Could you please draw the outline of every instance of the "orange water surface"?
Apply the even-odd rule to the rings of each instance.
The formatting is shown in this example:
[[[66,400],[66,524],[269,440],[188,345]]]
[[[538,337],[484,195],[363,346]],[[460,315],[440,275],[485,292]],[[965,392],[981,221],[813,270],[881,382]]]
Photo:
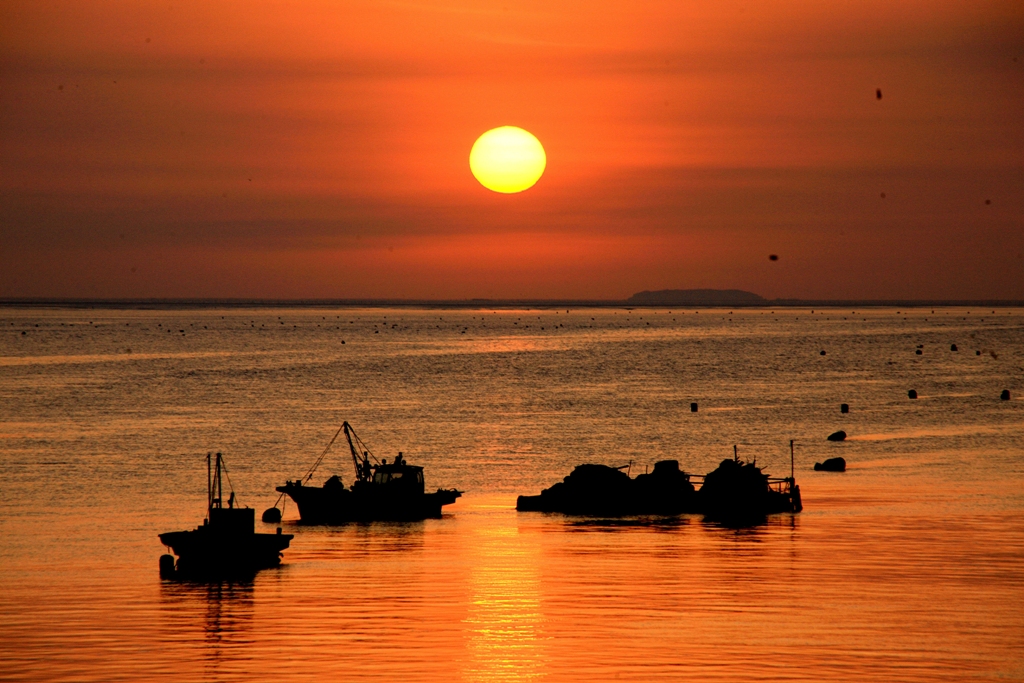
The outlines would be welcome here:
[[[0,318],[0,680],[162,681],[925,681],[1024,680],[1024,310],[808,310],[541,310],[275,309],[117,310],[7,308]],[[399,451],[426,468],[427,486],[460,487],[466,494],[435,521],[302,527],[292,506],[285,507],[284,531],[296,535],[279,569],[262,571],[251,582],[206,584],[160,581],[158,533],[198,525],[205,511],[205,453],[223,451],[238,498],[259,511],[275,503],[274,486],[302,474],[346,418],[380,457]],[[596,519],[514,511],[515,496],[550,486],[582,461],[628,466],[634,474],[667,457],[700,474],[738,450],[776,476],[789,475],[789,439],[806,510],[745,529],[722,528],[697,516]],[[337,472],[348,482],[351,468],[344,446],[329,454],[315,481]],[[813,463],[840,454],[850,465],[845,474],[813,472]],[[851,435],[843,444],[824,440],[838,428]]]

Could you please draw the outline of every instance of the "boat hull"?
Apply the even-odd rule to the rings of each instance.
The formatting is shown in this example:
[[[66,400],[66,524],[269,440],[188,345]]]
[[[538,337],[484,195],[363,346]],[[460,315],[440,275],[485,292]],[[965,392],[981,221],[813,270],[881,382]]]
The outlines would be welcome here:
[[[557,483],[535,496],[518,496],[516,507],[519,511],[555,512],[573,515],[613,517],[631,515],[673,515],[698,511],[696,494],[687,474],[679,469],[677,460],[656,462],[654,472],[631,478],[619,468],[590,464],[580,465],[562,482]]]
[[[401,491],[373,490],[354,490],[338,487],[314,487],[291,483],[275,489],[289,496],[297,504],[302,524],[342,524],[352,522],[391,521],[414,521],[442,517],[442,506],[454,503],[461,493],[455,490],[439,490],[434,493],[412,493]]]
[[[226,533],[219,533],[206,525],[190,531],[169,532],[159,535],[161,541],[178,556],[175,572],[178,577],[187,578],[243,576],[253,574],[258,570],[277,566],[281,563],[282,551],[288,548],[293,534],[262,534],[252,533],[241,535]]]
[[[745,525],[759,522],[768,515],[779,513],[799,513],[802,509],[800,491],[793,478],[771,480],[757,466],[730,459],[722,462],[718,469],[706,476],[700,490],[695,490],[687,475],[678,468],[678,463],[672,460],[657,462],[654,472],[631,478],[619,468],[589,464],[579,466],[564,480],[534,496],[518,496],[516,508],[520,511],[554,512],[582,516],[671,515],[687,513],[701,513],[709,520],[728,524]]]

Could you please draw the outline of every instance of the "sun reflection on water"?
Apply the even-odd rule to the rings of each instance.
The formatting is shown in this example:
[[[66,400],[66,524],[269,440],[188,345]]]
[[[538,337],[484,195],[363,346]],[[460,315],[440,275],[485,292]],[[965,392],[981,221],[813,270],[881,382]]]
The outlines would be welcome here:
[[[543,621],[540,598],[539,549],[520,536],[515,526],[478,527],[475,547],[478,552],[470,578],[470,599],[468,613],[465,620],[469,660],[464,675],[466,681],[509,682],[531,681],[543,676]]]

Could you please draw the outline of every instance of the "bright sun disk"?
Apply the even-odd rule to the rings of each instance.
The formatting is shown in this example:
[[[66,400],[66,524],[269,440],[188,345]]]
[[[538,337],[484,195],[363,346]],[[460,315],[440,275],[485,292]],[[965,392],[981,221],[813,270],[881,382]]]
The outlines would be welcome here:
[[[526,130],[512,126],[502,126],[488,131],[479,137],[474,144],[470,153],[470,168],[475,178],[485,187],[496,192],[509,194],[523,191],[533,186],[543,174],[546,164],[546,155],[543,147],[537,138]]]

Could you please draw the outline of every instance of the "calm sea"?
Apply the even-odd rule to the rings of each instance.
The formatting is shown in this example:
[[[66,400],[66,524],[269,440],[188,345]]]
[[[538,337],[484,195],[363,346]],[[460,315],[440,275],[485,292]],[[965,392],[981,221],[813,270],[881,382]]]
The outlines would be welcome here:
[[[810,310],[446,310],[313,309],[135,310],[0,310],[0,680],[139,681],[898,681],[1024,680],[1024,311],[1018,309]],[[275,502],[274,486],[303,474],[344,420],[383,458],[402,450],[411,463],[425,466],[428,487],[457,487],[467,493],[437,521],[316,528],[298,527],[294,507],[286,507],[284,529],[296,536],[282,566],[241,584],[163,583],[158,576],[159,532],[195,527],[204,518],[206,452],[223,451],[238,499],[260,512]],[[695,516],[601,520],[515,512],[515,495],[540,492],[583,462],[628,465],[634,475],[669,457],[691,472],[706,473],[734,451],[778,476],[789,475],[791,438],[806,510],[742,531],[715,526]],[[339,443],[314,478],[353,477],[345,447]],[[841,454],[850,464],[845,474],[813,472],[813,462]],[[851,435],[844,444],[824,440],[838,428]]]

